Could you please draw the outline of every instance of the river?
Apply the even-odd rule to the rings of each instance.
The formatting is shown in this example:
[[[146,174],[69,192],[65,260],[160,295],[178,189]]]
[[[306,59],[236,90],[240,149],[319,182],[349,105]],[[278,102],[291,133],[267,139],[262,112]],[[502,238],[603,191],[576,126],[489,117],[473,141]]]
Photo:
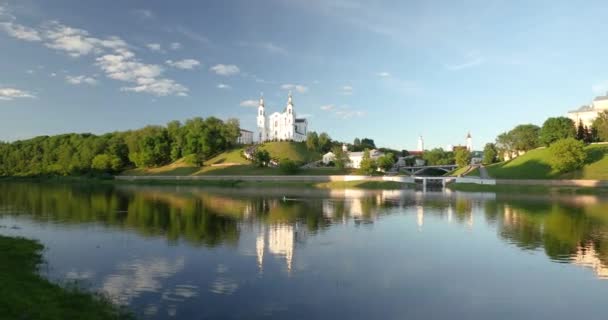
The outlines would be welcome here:
[[[115,303],[125,305],[143,319],[554,319],[606,319],[608,313],[608,200],[593,196],[544,196],[416,190],[384,191],[294,189],[219,189],[190,186],[163,186],[87,184],[0,183],[0,234],[38,239],[45,245],[43,274],[58,283],[71,283],[104,293]]]

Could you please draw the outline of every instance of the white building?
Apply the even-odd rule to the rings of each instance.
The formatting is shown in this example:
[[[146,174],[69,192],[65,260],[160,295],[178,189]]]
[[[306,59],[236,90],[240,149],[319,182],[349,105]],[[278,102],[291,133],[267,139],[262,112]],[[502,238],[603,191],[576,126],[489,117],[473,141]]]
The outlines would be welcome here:
[[[469,131],[466,137],[466,147],[469,152],[472,152],[473,150],[472,136],[471,135]]]
[[[361,162],[363,158],[364,151],[362,152],[348,152],[348,156],[350,160],[350,161],[347,165],[347,167],[352,168],[356,168],[356,169],[360,168]],[[369,151],[370,153],[370,158],[373,160],[378,160],[383,154],[383,153],[375,149]]]
[[[264,101],[263,97],[260,98],[258,109],[257,118],[258,136],[257,138],[259,142],[272,141],[294,141],[301,142],[306,140],[307,132],[307,120],[303,118],[297,118],[293,103],[291,92],[290,91],[287,104],[282,113],[275,112],[268,117],[266,117]]]
[[[608,92],[606,96],[598,96],[592,101],[590,105],[584,105],[576,110],[571,111],[567,113],[567,117],[571,119],[577,126],[581,121],[584,126],[591,127],[593,121],[597,118],[598,114],[604,111],[608,111]]]
[[[253,142],[253,132],[248,130],[242,129],[240,129],[240,135],[238,139],[237,138],[237,143],[246,145],[254,143]]]

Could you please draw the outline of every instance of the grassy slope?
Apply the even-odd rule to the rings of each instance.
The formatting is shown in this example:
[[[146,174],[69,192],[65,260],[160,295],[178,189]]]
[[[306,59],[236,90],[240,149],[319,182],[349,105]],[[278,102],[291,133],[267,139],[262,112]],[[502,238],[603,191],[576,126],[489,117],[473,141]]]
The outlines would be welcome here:
[[[107,301],[97,296],[74,289],[64,288],[51,283],[37,274],[37,269],[42,260],[40,252],[44,248],[37,241],[0,236],[0,311],[0,319],[118,319],[129,317],[119,313],[117,308]]]
[[[458,176],[465,173],[469,170],[469,166],[467,166],[465,167],[459,168],[451,172],[445,174],[445,176]],[[472,176],[479,177],[480,175],[479,170],[480,169],[476,168],[463,176]]]
[[[567,179],[599,179],[604,180],[608,179],[608,145],[591,145],[585,148],[589,157],[588,162],[583,168],[574,172],[563,174],[556,173],[551,167],[549,163],[550,153],[548,149],[535,149],[511,161],[499,163],[487,167],[488,172],[491,177],[499,179],[558,179],[562,178]]]
[[[287,142],[267,142],[262,145],[261,148],[268,151],[273,159],[279,159],[287,158],[295,161],[308,162],[316,161],[321,159],[321,155],[317,152],[309,151],[306,147],[305,143]]]
[[[249,164],[250,162],[242,156],[243,148],[234,149],[229,151],[224,152],[204,162],[206,165],[210,165],[233,164]]]

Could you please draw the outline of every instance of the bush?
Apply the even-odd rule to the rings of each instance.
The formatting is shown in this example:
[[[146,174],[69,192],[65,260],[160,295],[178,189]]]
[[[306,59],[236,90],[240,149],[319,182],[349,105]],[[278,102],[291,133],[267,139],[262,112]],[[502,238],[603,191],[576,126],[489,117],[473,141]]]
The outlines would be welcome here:
[[[191,165],[197,166],[201,166],[204,164],[203,157],[202,155],[196,154],[189,154],[184,157],[184,162]]]
[[[253,158],[253,162],[259,167],[267,167],[269,164],[271,159],[270,156],[269,152],[267,150],[259,149],[254,153]]]
[[[458,167],[461,168],[470,165],[471,159],[471,155],[470,151],[464,148],[461,148],[456,150],[455,155],[455,161]]]
[[[587,156],[584,143],[573,138],[568,138],[566,139],[561,139],[550,145],[549,149],[551,154],[550,163],[552,168],[559,173],[569,172],[581,168],[584,164],[587,158]]]
[[[298,173],[299,169],[299,166],[295,161],[287,159],[281,159],[279,163],[279,170],[284,174],[292,175]]]

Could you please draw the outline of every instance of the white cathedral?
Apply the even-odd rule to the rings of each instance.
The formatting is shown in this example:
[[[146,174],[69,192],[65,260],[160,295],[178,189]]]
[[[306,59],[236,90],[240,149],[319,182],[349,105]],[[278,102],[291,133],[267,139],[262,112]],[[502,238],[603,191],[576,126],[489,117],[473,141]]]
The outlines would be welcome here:
[[[292,141],[301,142],[306,140],[307,132],[307,120],[303,118],[296,118],[296,114],[294,109],[291,92],[288,94],[288,100],[287,105],[282,113],[276,112],[272,113],[267,119],[266,115],[263,95],[260,99],[258,108],[257,119],[258,134],[257,141],[261,143],[267,141]]]

